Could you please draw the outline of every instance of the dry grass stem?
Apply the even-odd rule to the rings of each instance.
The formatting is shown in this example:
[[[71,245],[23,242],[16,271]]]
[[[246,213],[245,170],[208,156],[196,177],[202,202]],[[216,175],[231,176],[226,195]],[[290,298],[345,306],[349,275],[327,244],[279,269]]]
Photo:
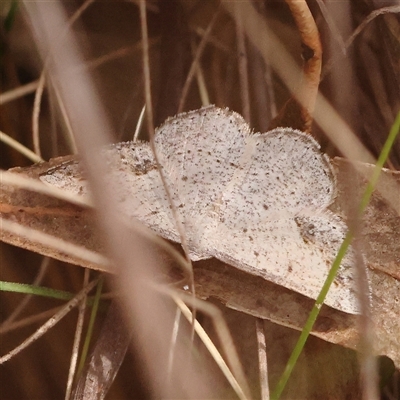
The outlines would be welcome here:
[[[37,80],[30,83],[29,83],[8,91],[4,93],[0,94],[0,105],[3,105],[26,95],[32,93],[37,89],[39,82],[39,80]]]
[[[206,106],[211,104],[210,101],[210,97],[207,88],[206,82],[202,68],[200,62],[198,62],[198,66],[196,70],[196,76],[197,84],[201,101],[202,106]],[[192,38],[191,43],[193,56],[195,59],[197,52],[196,44]]]
[[[333,37],[337,42],[344,56],[346,53],[346,46],[344,42],[344,40],[339,30],[337,25],[331,15],[325,3],[321,0],[317,0],[318,5],[324,18],[328,25]]]
[[[264,329],[264,320],[260,319],[261,318],[256,318],[256,331],[258,351],[258,359],[260,380],[261,392],[261,400],[269,400],[270,396],[269,386],[268,379],[268,365],[267,358],[266,339]]]
[[[0,334],[5,334],[13,331],[27,326],[35,323],[44,319],[48,318],[56,313],[64,307],[65,306],[58,306],[43,312],[35,314],[12,323],[5,327],[4,328],[2,324],[0,327]]]
[[[209,40],[209,38],[219,16],[219,9],[214,15],[212,19],[208,25],[200,42],[196,50],[196,54],[191,64],[191,66],[187,76],[183,87],[181,96],[177,112],[180,113],[183,111],[184,106],[192,81],[199,66],[200,59],[207,44]]]
[[[363,246],[361,246],[360,229],[356,229],[356,238],[353,243],[353,247],[355,250],[355,266],[357,270],[357,278],[356,283],[359,296],[361,312],[358,321],[360,336],[359,344],[360,358],[360,374],[362,385],[363,399],[371,400],[375,400],[379,399],[378,388],[379,384],[378,373],[378,365],[376,357],[376,352],[374,349],[376,341],[371,309],[371,291],[367,272],[367,268],[362,253]],[[362,221],[357,221],[358,225]]]
[[[194,327],[195,331],[206,347],[235,392],[240,399],[248,399],[251,397],[249,388],[243,371],[239,362],[235,362],[231,367],[235,374],[233,374],[220,353],[210,338],[201,325],[197,320],[194,323]],[[178,297],[174,296],[174,300],[178,307],[189,322],[193,321],[193,315],[183,301]],[[221,336],[221,342],[226,344],[225,340]],[[232,348],[227,351],[227,354],[231,354]],[[196,300],[196,304],[199,309],[198,303]],[[226,326],[226,331],[229,331]],[[222,321],[224,319],[220,317]]]
[[[384,7],[378,9],[371,12],[360,25],[356,28],[352,34],[345,42],[345,48],[347,49],[352,44],[354,40],[364,29],[367,25],[377,17],[381,15],[389,14],[393,14],[400,13],[400,8],[399,4],[394,6]]]
[[[228,47],[220,40],[211,33],[211,34],[208,35],[208,39],[207,40],[209,44],[211,44],[217,49],[225,53],[230,53],[232,50]],[[197,26],[193,29],[195,33],[202,38],[206,35],[208,29],[207,28],[205,29],[201,27]]]
[[[32,127],[33,145],[35,153],[41,158],[40,142],[39,125],[39,118],[41,105],[41,101],[46,81],[45,71],[43,70],[40,76],[39,80],[35,94],[35,98],[33,107],[32,118]]]
[[[33,144],[36,155],[37,154],[41,157],[40,143],[39,122],[39,118],[41,106],[41,102],[43,95],[44,88],[46,83],[46,69],[48,61],[47,58],[44,62],[43,70],[40,76],[38,86],[36,91],[32,116],[32,126]],[[71,17],[65,29],[64,35],[66,34],[73,24],[81,17],[83,12],[95,1],[93,0],[85,0],[84,2],[76,11]],[[76,147],[73,140],[73,135],[71,135],[71,127],[68,121],[68,118],[62,105],[62,101],[59,104],[67,126],[70,134],[71,144],[72,144],[71,148],[73,153],[76,153]]]
[[[235,6],[241,8],[243,27],[250,41],[258,50],[262,56],[265,63],[270,63],[275,72],[278,74],[288,87],[295,87],[299,85],[295,77],[299,75],[299,71],[294,62],[276,36],[266,24],[262,18],[256,11],[248,0],[245,0]],[[314,118],[338,149],[350,160],[358,160],[370,163],[375,163],[375,159],[351,130],[335,110],[323,96],[322,94],[318,93],[316,101],[316,106],[314,114]],[[223,1],[225,8],[235,17],[235,9],[230,2]],[[305,101],[294,93],[298,101],[305,107],[307,106]]]
[[[373,10],[378,5],[317,0],[317,5],[303,0],[276,2],[241,1],[156,3],[144,0],[111,3],[84,0],[82,4],[26,1],[16,10],[5,10],[4,89],[0,95],[1,122],[0,143],[6,150],[1,169],[28,163],[20,154],[39,165],[0,171],[0,237],[4,242],[4,282],[25,282],[80,293],[63,306],[40,312],[52,305],[43,297],[3,292],[5,320],[0,326],[8,353],[0,357],[6,374],[18,377],[5,391],[21,398],[35,391],[70,400],[132,397],[132,390],[157,398],[224,398],[229,393],[245,400],[255,394],[266,400],[277,393],[275,385],[297,333],[304,325],[312,299],[215,259],[190,262],[185,219],[180,212],[187,200],[178,194],[181,205],[172,201],[172,188],[166,185],[166,168],[161,168],[154,143],[155,125],[173,114],[212,103],[241,113],[254,132],[266,132],[279,124],[312,133],[330,157],[337,180],[337,195],[329,210],[355,225],[364,223],[354,244],[357,291],[360,295],[361,315],[352,315],[323,306],[303,355],[282,398],[360,398],[374,400],[383,395],[390,399],[399,397],[398,372],[394,373],[391,392],[378,388],[385,375],[376,367],[382,355],[398,368],[398,283],[396,235],[400,213],[398,172],[384,170],[362,222],[351,208],[370,177],[388,127],[397,111],[399,74],[396,68],[399,20],[399,4]],[[112,177],[102,149],[111,142],[143,138],[145,117],[151,146],[167,196],[182,248],[165,240],[125,214],[113,188]],[[100,298],[114,298],[112,305],[121,312],[101,328],[83,371],[77,379],[76,367],[87,305],[90,269],[107,272],[112,291]],[[76,196],[42,183],[40,178],[66,163],[72,163],[77,178],[90,189],[90,197]],[[80,269],[58,261],[46,275],[50,258],[37,259],[37,253],[86,267],[83,285]],[[43,358],[42,379],[33,366],[43,350],[42,345],[57,350]],[[76,326],[65,320],[52,329],[73,307],[80,305]],[[398,142],[392,149],[386,165],[399,169]],[[110,389],[129,345],[131,349],[121,372]],[[44,158],[72,152],[80,154],[42,162]],[[114,350],[120,352],[114,367],[102,362],[112,360]],[[33,372],[20,383],[18,379],[24,368]],[[126,373],[134,375],[135,389],[126,379]],[[350,161],[332,158],[340,153]],[[29,346],[51,329],[35,346]],[[321,77],[322,49],[325,57]],[[298,127],[289,121],[299,119]]]
[[[180,308],[186,318],[191,321],[192,319],[192,315],[187,307],[185,303],[200,310],[209,317],[210,317],[221,344],[229,366],[244,392],[249,399],[250,390],[248,386],[246,377],[230,332],[225,320],[220,310],[215,305],[190,296],[185,293],[179,292],[178,294],[171,291],[160,288],[159,289],[169,294]],[[199,329],[203,330],[203,329],[199,324]],[[216,357],[220,357],[219,353]]]
[[[366,17],[363,21],[343,43],[343,50],[344,54],[347,54],[347,51],[352,45],[354,41],[366,27],[367,25],[379,16],[382,15],[394,13],[400,13],[400,6],[396,5],[396,6],[383,7],[373,11]],[[338,55],[330,59],[324,66],[321,77],[321,81],[331,72],[333,67],[338,63],[340,59],[340,55]],[[318,0],[319,4],[321,0]],[[323,7],[326,8],[325,4]]]
[[[176,206],[172,200],[170,189],[167,184],[162,167],[159,161],[158,155],[155,147],[154,140],[155,129],[154,126],[154,117],[151,93],[150,63],[149,60],[149,49],[148,32],[146,10],[146,0],[140,0],[140,11],[141,31],[143,46],[143,72],[144,76],[145,98],[146,108],[147,114],[148,132],[150,140],[150,144],[160,176],[172,213],[180,239],[181,244],[184,251],[187,263],[187,271],[189,272],[190,282],[190,286],[192,294],[195,298],[195,292],[193,268],[189,255],[189,248],[182,222],[176,209]],[[195,311],[194,316],[193,323],[195,318]]]
[[[176,310],[173,327],[171,338],[171,342],[169,350],[168,362],[167,367],[167,382],[171,382],[172,371],[174,362],[174,356],[177,343],[178,336],[180,323],[181,323],[181,317],[182,313],[179,307],[177,307]]]
[[[136,349],[146,361],[144,372],[147,377],[151,377],[148,381],[155,393],[166,396],[177,396],[183,389],[189,397],[209,396],[211,387],[203,381],[207,376],[192,375],[194,366],[186,364],[182,356],[176,364],[179,368],[172,377],[180,383],[172,387],[173,392],[165,393],[165,368],[161,372],[157,365],[165,364],[169,342],[165,340],[166,325],[171,317],[170,306],[144,284],[154,276],[156,268],[154,261],[144,250],[147,245],[135,232],[127,231],[123,226],[117,225],[119,211],[119,204],[103,180],[106,174],[99,151],[109,140],[110,129],[94,90],[90,76],[83,71],[74,75],[72,82],[67,71],[79,65],[81,58],[73,36],[64,36],[61,48],[58,42],[60,27],[65,26],[65,16],[57,3],[47,3],[42,7],[40,3],[26,3],[26,8],[43,55],[50,50],[52,55],[49,70],[58,86],[65,105],[71,118],[78,145],[91,187],[94,201],[97,206],[100,226],[105,236],[107,247],[117,269],[117,281],[126,300],[127,309],[136,317],[132,324],[137,338]],[[148,116],[152,116],[151,100],[147,94],[146,105]],[[80,96],[81,103],[78,108],[75,102],[76,96]],[[184,351],[179,342],[178,355]],[[45,25],[39,23],[42,19],[50,22]],[[157,321],[157,329],[154,329],[154,321]],[[159,360],[156,367],[154,363],[155,358]],[[146,5],[141,1],[141,8]]]
[[[242,113],[245,120],[250,123],[251,119],[250,102],[250,95],[248,71],[248,58],[246,46],[246,40],[242,25],[240,14],[240,10],[236,15],[236,34],[237,40],[238,66],[240,85],[240,89],[242,108],[243,112]]]
[[[146,110],[146,106],[144,105],[139,116],[138,120],[133,137],[133,142],[137,142],[138,140],[139,134],[143,124],[145,112]]]
[[[79,351],[80,344],[82,336],[84,320],[87,302],[87,296],[84,296],[81,301],[79,307],[78,316],[74,338],[71,357],[66,389],[65,396],[65,400],[69,400],[71,396],[74,378],[75,376]],[[90,270],[85,268],[85,271],[83,281],[83,287],[87,286],[89,282]]]
[[[29,159],[34,163],[43,161],[43,160],[40,156],[33,152],[29,149],[3,132],[0,131],[0,141],[8,145]]]

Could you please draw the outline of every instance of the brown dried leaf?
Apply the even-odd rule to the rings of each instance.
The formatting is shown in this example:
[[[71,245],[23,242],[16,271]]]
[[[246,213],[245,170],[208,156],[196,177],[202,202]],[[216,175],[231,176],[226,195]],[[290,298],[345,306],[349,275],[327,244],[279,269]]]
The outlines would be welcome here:
[[[364,216],[363,236],[365,245],[364,251],[369,269],[373,319],[376,334],[375,353],[388,356],[400,367],[400,243],[400,217],[379,194],[380,188],[394,205],[400,197],[400,173],[384,170],[375,192]],[[296,329],[302,328],[313,305],[313,300],[282,287],[238,270],[217,260],[213,259],[194,263],[196,280],[196,293],[202,298],[216,298],[228,307]],[[2,184],[0,194],[0,210],[2,218],[15,221],[22,226],[29,227],[91,250],[101,252],[102,245],[94,229],[95,225],[92,212],[88,210],[26,190]],[[333,343],[356,349],[359,338],[357,327],[357,316],[347,314],[324,306],[313,329],[313,335]],[[338,179],[338,196],[333,207],[336,212],[346,215],[350,207],[358,202],[357,197],[365,188],[365,180],[352,168],[351,163],[338,158],[334,162]],[[0,239],[8,243],[68,262],[90,268],[111,272],[110,268],[103,265],[96,265],[75,257],[62,251],[9,233],[2,229]],[[13,168],[12,172],[38,179],[40,174],[57,165],[71,159],[64,157],[27,168]],[[372,166],[366,164],[358,165],[366,176],[372,171]],[[387,180],[391,182],[389,191],[386,184]]]

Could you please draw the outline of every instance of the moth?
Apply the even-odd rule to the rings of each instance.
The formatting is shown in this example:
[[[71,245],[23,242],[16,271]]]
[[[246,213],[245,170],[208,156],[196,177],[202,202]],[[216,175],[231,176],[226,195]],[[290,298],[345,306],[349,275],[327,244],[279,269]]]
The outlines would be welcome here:
[[[137,219],[166,239],[180,242],[176,218],[178,218],[187,240],[191,259],[195,261],[214,257],[232,266],[297,292],[313,299],[317,297],[347,231],[347,227],[343,220],[328,209],[336,195],[336,180],[329,158],[321,152],[319,144],[311,137],[300,131],[287,128],[279,128],[263,133],[254,133],[240,115],[227,109],[209,106],[170,118],[155,131],[155,147],[172,203],[168,199],[153,152],[148,142],[127,142],[115,144],[103,151],[110,168],[108,180],[112,186],[126,217]],[[347,313],[359,314],[359,305],[355,285],[354,253],[351,248],[343,260],[338,274],[325,301],[327,305]],[[56,168],[41,176],[42,182],[82,195],[87,194],[89,189],[76,161]],[[172,209],[177,210],[175,219]]]

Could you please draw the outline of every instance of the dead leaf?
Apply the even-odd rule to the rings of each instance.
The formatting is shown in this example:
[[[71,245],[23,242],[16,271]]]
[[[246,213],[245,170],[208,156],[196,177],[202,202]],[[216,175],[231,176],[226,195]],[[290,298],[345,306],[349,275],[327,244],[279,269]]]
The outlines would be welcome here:
[[[389,200],[393,205],[400,197],[400,173],[384,170],[372,199],[365,212],[363,234],[366,243],[365,254],[367,260],[372,296],[372,310],[376,336],[375,345],[375,354],[388,356],[393,360],[397,368],[400,368],[400,257],[400,218],[396,211],[391,208],[379,193],[380,186],[386,195],[393,197]],[[216,298],[228,307],[296,329],[301,329],[313,305],[313,300],[267,281],[238,270],[213,258],[195,263],[196,291],[200,298]],[[31,191],[1,183],[0,196],[0,212],[3,219],[12,220],[23,226],[34,229],[82,246],[92,251],[101,252],[103,248],[95,231],[93,212]],[[314,327],[312,334],[327,341],[356,349],[358,344],[357,317],[324,306]],[[334,163],[338,179],[338,196],[333,206],[336,212],[346,215],[349,206],[357,203],[351,196],[362,193],[366,181],[359,173],[355,173],[348,161],[337,158]],[[64,261],[90,268],[111,272],[111,268],[103,265],[94,265],[57,249],[9,233],[1,229],[1,238],[4,242]],[[13,168],[11,172],[24,175],[37,180],[40,174],[61,163],[72,159],[63,157],[26,168]],[[372,166],[364,164],[357,166],[363,169],[363,176],[370,174]],[[390,179],[390,191],[384,183]]]

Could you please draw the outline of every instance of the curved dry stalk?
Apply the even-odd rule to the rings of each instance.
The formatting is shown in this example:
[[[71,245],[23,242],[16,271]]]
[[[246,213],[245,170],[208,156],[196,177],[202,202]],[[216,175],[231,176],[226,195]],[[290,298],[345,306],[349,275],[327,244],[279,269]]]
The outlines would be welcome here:
[[[377,17],[381,15],[395,13],[400,13],[400,4],[395,6],[383,7],[379,9],[372,11],[365,19],[354,31],[350,37],[345,41],[345,47],[346,49],[352,44],[354,40],[362,31],[367,25]]]
[[[400,5],[393,6],[383,7],[373,11],[367,16],[353,32],[347,40],[343,44],[343,49],[345,54],[349,48],[353,43],[357,36],[364,30],[366,26],[376,18],[381,15],[396,13],[400,13]],[[328,75],[335,63],[339,61],[338,59],[332,58],[325,65],[322,72],[321,81]]]
[[[0,364],[2,364],[10,359],[19,353],[41,337],[49,330],[54,326],[63,318],[75,307],[79,304],[79,303],[86,295],[89,292],[94,288],[97,283],[99,279],[96,279],[90,283],[71,300],[59,311],[36,331],[36,332],[26,339],[25,341],[2,357],[0,357]]]
[[[312,122],[312,116],[314,111],[320,80],[322,57],[322,48],[317,27],[314,19],[305,0],[285,0],[289,7],[294,18],[300,34],[303,48],[303,57],[304,61],[303,70],[303,80],[300,87],[289,101],[284,106],[277,117],[272,123],[272,127],[283,126],[287,126],[310,133]]]
[[[299,98],[304,98],[303,105],[311,116],[312,116],[314,108],[320,80],[322,57],[322,48],[318,30],[315,21],[305,0],[285,0],[291,10],[301,36],[302,44],[305,48],[303,50],[303,56],[305,63],[303,67],[304,77],[304,81],[300,90]]]

